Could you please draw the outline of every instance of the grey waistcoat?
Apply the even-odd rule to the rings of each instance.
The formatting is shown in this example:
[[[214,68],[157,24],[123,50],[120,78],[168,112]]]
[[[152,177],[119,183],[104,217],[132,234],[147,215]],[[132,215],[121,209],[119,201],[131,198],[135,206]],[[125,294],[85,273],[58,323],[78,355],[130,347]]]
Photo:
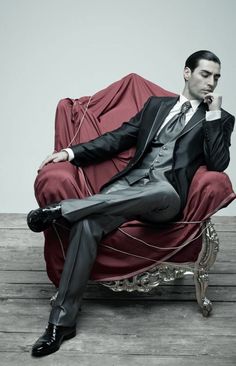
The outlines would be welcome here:
[[[174,137],[167,141],[167,137],[161,132],[166,128],[164,127],[154,138],[151,145],[151,149],[144,157],[139,167],[134,169],[128,173],[125,177],[129,184],[131,185],[135,183],[144,178],[147,178],[153,181],[167,180],[164,172],[170,171],[172,167],[173,152],[176,140],[180,132]]]

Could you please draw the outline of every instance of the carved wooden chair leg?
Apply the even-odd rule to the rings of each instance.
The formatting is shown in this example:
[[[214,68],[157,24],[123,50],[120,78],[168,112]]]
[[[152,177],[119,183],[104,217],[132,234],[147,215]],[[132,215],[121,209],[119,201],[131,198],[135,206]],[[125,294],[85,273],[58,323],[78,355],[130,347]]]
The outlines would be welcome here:
[[[196,290],[196,295],[197,301],[202,311],[204,317],[210,316],[209,315],[212,310],[212,304],[210,300],[206,297],[206,293],[208,286],[208,273],[202,268],[195,272],[194,277],[195,286]]]
[[[212,310],[212,304],[210,300],[206,297],[206,293],[208,286],[209,281],[208,280],[208,272],[210,268],[214,263],[219,249],[219,241],[218,236],[215,230],[213,225],[209,219],[202,225],[203,231],[202,238],[203,236],[202,245],[202,249],[199,255],[197,262],[195,263],[194,278],[195,285],[196,291],[196,295],[197,301],[202,310],[203,316],[208,317]]]

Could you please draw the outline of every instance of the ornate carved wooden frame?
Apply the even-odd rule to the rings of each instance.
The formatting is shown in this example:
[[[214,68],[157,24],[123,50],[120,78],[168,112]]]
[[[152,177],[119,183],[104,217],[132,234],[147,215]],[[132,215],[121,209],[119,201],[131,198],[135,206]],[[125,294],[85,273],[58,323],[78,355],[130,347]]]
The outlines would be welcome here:
[[[190,263],[174,263],[164,262],[156,266],[149,270],[130,278],[120,280],[99,282],[103,285],[107,287],[113,291],[118,292],[124,291],[129,292],[137,291],[140,292],[149,292],[161,284],[178,279],[182,278],[187,275],[192,275],[194,279],[196,294],[196,298],[204,316],[207,317],[212,310],[212,302],[206,297],[206,293],[208,285],[208,274],[209,270],[215,262],[219,248],[219,239],[216,231],[210,219],[209,219],[203,223],[202,243],[202,247],[196,262]],[[50,300],[51,304],[56,300],[57,292]]]
[[[143,292],[148,292],[161,284],[181,278],[187,275],[193,275],[196,292],[196,298],[204,316],[207,317],[212,310],[212,302],[206,297],[206,293],[208,285],[208,274],[210,267],[214,264],[219,248],[219,239],[214,227],[210,219],[203,223],[202,248],[199,254],[197,261],[193,263],[181,264],[164,262],[156,266],[149,270],[130,278],[106,282],[99,282],[103,285],[114,291],[119,292],[123,291],[130,292],[134,291]]]

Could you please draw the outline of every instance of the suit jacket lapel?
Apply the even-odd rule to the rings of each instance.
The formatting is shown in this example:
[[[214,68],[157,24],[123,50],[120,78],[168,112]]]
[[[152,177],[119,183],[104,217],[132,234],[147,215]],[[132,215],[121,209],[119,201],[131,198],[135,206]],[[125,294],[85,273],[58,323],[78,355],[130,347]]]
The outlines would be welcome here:
[[[162,124],[169,112],[176,102],[178,98],[179,97],[174,97],[167,101],[162,100],[157,108],[157,110],[156,115],[154,111],[154,119],[150,118],[142,127],[140,131],[140,137],[138,143],[138,148],[136,152],[136,156],[140,156],[145,149],[148,144],[153,138]]]
[[[153,123],[147,139],[148,141],[152,140],[158,131],[159,127],[160,128],[170,111],[176,103],[179,97],[172,97],[174,98],[166,102],[162,101],[160,106],[157,112]]]

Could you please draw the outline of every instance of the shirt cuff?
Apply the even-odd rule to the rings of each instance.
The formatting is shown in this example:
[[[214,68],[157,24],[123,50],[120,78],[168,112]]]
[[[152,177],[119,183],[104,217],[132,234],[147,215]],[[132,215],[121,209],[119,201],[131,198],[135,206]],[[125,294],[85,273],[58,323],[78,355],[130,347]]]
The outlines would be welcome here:
[[[216,110],[212,111],[206,111],[206,121],[210,121],[218,119],[222,118],[221,117],[221,110]]]
[[[68,161],[70,161],[74,159],[74,153],[72,149],[70,148],[64,148],[66,149],[62,149],[62,151],[66,151],[68,154]]]

